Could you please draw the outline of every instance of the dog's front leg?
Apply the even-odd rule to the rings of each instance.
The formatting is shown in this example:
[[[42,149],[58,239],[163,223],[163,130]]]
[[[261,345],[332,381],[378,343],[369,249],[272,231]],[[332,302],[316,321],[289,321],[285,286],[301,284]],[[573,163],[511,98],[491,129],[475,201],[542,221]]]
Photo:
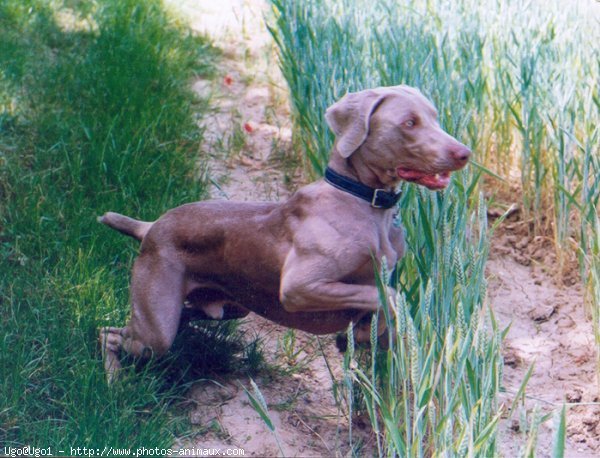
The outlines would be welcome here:
[[[321,279],[312,281],[300,282],[291,276],[283,278],[280,293],[280,301],[287,312],[325,312],[352,309],[367,312],[376,312],[379,307],[379,294],[376,286],[351,284],[331,280]]]
[[[280,290],[280,302],[287,312],[332,312],[352,309],[365,312],[376,312],[380,306],[379,289],[373,284],[362,284],[357,281],[346,281],[355,277],[369,277],[372,272],[374,282],[375,277],[370,256],[366,255],[354,254],[347,255],[344,261],[339,260],[334,256],[316,256],[310,253],[300,254],[296,250],[292,250],[287,258],[282,271]],[[395,289],[388,287],[388,295],[395,295]],[[368,338],[368,332],[364,337]]]
[[[371,314],[379,309],[379,291],[375,286],[367,285],[355,285],[331,281],[317,281],[311,284],[300,284],[287,280],[281,290],[280,299],[283,306],[288,312],[321,312],[325,311],[332,312],[350,309],[356,309],[366,313],[357,315],[353,330],[355,343],[366,343],[370,341],[371,331]],[[380,313],[378,324],[377,335],[381,336],[386,330],[384,314]],[[396,292],[388,286],[388,294],[393,296]]]
[[[312,249],[315,245],[303,249],[295,247],[289,252],[282,270],[279,298],[284,309],[289,312],[333,312],[353,309],[364,313],[357,313],[354,332],[356,342],[368,342],[370,338],[370,319],[360,320],[366,315],[377,311],[380,306],[379,291],[375,284],[375,272],[372,258],[369,250],[344,250],[332,252],[316,243],[317,249]],[[382,334],[385,329],[385,323],[381,314],[377,334]],[[395,296],[395,289],[388,287],[388,295]]]

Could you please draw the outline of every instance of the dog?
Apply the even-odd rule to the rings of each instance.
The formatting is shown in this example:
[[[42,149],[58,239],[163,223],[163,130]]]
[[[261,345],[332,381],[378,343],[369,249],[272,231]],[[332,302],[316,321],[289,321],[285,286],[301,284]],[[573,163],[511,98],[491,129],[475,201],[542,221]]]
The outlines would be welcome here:
[[[395,190],[402,180],[418,184],[433,190],[443,189],[449,184],[451,172],[463,168],[469,161],[471,150],[440,128],[435,107],[417,89],[402,85],[376,88],[348,94],[326,110],[325,118],[336,137],[324,178],[301,188],[285,202],[248,203],[212,200],[187,204],[168,211],[154,222],[144,222],[108,211],[99,221],[142,242],[140,252],[134,264],[130,292],[132,311],[128,322],[124,328],[106,327],[99,332],[105,368],[110,381],[120,367],[119,354],[121,350],[140,358],[163,355],[169,350],[181,325],[191,320],[240,318],[252,312],[281,325],[315,334],[329,334],[345,330],[350,323],[367,322],[380,305],[375,273],[384,258],[390,271],[405,252],[403,230],[392,224],[399,195]],[[368,341],[370,330],[356,327],[356,342]]]

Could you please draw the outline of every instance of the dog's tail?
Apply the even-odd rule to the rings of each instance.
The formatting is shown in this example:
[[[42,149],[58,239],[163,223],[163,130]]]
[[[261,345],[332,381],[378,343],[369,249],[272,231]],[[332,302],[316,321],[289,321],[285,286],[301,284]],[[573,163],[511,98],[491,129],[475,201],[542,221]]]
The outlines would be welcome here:
[[[141,221],[113,212],[108,212],[98,218],[98,221],[124,234],[134,238],[140,241],[143,239],[151,227],[153,223]]]

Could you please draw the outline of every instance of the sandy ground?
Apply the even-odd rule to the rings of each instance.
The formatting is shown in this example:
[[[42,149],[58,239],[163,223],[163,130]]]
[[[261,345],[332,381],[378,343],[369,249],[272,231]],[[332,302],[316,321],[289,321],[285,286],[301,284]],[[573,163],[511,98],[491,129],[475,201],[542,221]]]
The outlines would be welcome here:
[[[525,441],[526,427],[518,420],[536,406],[544,413],[559,409],[565,401],[568,408],[568,440],[566,457],[600,457],[600,408],[592,329],[584,314],[582,294],[578,283],[568,287],[557,285],[548,268],[553,261],[544,246],[520,234],[518,222],[507,221],[498,232],[487,267],[491,303],[502,328],[511,325],[504,347],[505,368],[502,401],[510,405],[530,365],[535,365],[521,409],[501,423],[499,451],[506,457],[518,456]],[[196,80],[193,87],[199,94],[211,94],[216,111],[204,120],[205,140],[200,156],[208,162],[213,183],[211,197],[241,200],[284,200],[303,179],[290,154],[291,130],[284,83],[278,71],[270,38],[263,24],[264,4],[259,0],[173,1],[199,32],[209,34],[224,52],[216,82]],[[286,330],[254,316],[247,318],[245,324],[263,335],[266,355],[283,370],[257,382],[268,404],[276,433],[271,432],[250,405],[241,385],[249,387],[249,379],[230,379],[199,383],[191,390],[190,401],[196,406],[190,413],[191,423],[210,431],[200,437],[179,441],[182,446],[243,448],[248,456],[300,456],[345,456],[350,452],[370,456],[376,451],[366,421],[354,420],[352,446],[348,436],[348,419],[333,396],[333,386],[341,373],[341,358],[331,338],[319,339],[297,331],[295,348],[301,349],[295,360],[290,360],[282,349]],[[551,456],[553,423],[549,421],[540,427],[537,456]]]
[[[516,224],[506,223],[493,242],[491,255],[487,265],[490,299],[497,318],[502,327],[511,326],[504,344],[504,371],[503,384],[505,391],[500,399],[510,406],[531,364],[535,368],[527,385],[525,401],[518,412],[501,425],[500,449],[506,457],[516,456],[524,441],[524,425],[520,424],[520,414],[530,414],[536,404],[542,414],[557,410],[567,403],[567,438],[566,457],[600,457],[600,408],[592,326],[584,311],[582,294],[578,283],[571,286],[557,286],[556,279],[546,273],[551,254],[536,262],[533,248],[535,244],[527,236],[514,236]],[[539,428],[537,456],[551,456],[554,422],[550,420]]]

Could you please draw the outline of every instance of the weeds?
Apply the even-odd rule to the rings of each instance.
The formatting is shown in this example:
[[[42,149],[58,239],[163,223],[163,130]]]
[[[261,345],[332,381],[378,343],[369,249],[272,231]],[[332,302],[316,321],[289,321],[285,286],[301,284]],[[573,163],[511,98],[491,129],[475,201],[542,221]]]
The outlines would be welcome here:
[[[285,456],[279,435],[269,413],[267,404],[260,390],[254,381],[251,378],[252,393],[245,386],[243,388],[253,409],[257,412],[262,420],[273,434],[280,452],[281,452],[281,456]]]
[[[293,329],[287,329],[278,341],[278,353],[287,366],[289,372],[299,371],[306,367],[317,356],[312,350],[314,349],[313,340],[303,343],[297,339],[297,331]]]

